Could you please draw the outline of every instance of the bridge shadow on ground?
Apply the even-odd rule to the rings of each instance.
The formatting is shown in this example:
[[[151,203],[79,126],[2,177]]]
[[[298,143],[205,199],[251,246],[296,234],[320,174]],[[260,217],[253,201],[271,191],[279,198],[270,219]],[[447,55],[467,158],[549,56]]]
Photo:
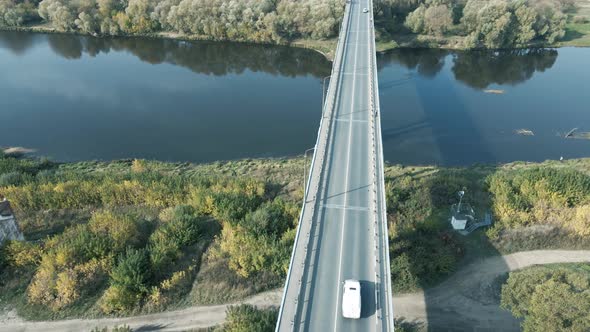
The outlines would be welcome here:
[[[490,206],[489,196],[486,191],[484,179],[495,171],[495,167],[474,167],[466,169],[438,169],[428,167],[424,168],[399,168],[387,174],[388,192],[388,216],[390,227],[390,249],[394,298],[393,302],[397,327],[402,331],[519,331],[519,323],[510,313],[499,307],[501,286],[505,280],[508,267],[500,257],[491,268],[480,263],[486,258],[500,255],[488,238],[484,229],[477,230],[468,235],[462,235],[453,230],[450,223],[451,206],[458,201],[457,192],[461,190],[467,191],[463,203],[473,207],[476,219],[482,219]]]
[[[452,229],[450,222],[452,205],[458,202],[458,191],[466,191],[463,203],[472,205],[477,220],[482,220],[491,209],[490,195],[487,189],[486,178],[499,170],[494,166],[474,166],[462,168],[411,167],[398,166],[388,169],[386,174],[388,218],[390,226],[390,250],[395,311],[398,330],[439,331],[520,331],[519,321],[499,306],[501,286],[507,277],[508,267],[482,228],[467,235],[462,235]],[[552,50],[525,50],[501,52],[457,53],[423,50],[404,50],[380,56],[381,66],[394,62],[413,71],[398,70],[391,81],[382,80],[381,95],[384,149],[391,151],[404,144],[414,148],[405,152],[421,155],[426,164],[467,165],[480,162],[495,163],[496,157],[473,119],[473,113],[464,102],[449,73],[457,80],[473,89],[483,89],[492,84],[517,84],[530,79],[535,72],[549,69],[556,60],[557,52]],[[446,61],[453,61],[452,66],[444,72]],[[407,101],[412,95],[416,97],[412,102]]]
[[[556,61],[558,54],[556,50],[542,49],[524,50],[461,52],[450,52],[442,50],[399,50],[379,55],[380,94],[382,113],[382,120],[385,160],[414,165],[467,165],[475,163],[495,163],[498,157],[490,145],[491,141],[482,131],[480,127],[486,127],[481,122],[482,116],[465,94],[462,84],[477,90],[483,90],[494,84],[507,85],[516,85],[531,79],[535,73],[544,71],[552,67]]]

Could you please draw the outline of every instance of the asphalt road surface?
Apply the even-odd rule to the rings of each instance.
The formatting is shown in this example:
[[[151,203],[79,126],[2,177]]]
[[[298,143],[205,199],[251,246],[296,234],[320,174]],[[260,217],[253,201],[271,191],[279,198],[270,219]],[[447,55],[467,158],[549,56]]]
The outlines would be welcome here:
[[[463,326],[469,331],[520,331],[519,321],[490,300],[473,297],[498,277],[508,272],[535,265],[561,263],[590,262],[590,251],[544,250],[514,253],[509,255],[490,257],[462,268],[440,285],[427,291],[431,297],[427,303],[424,292],[396,295],[393,300],[396,307],[396,316],[434,330],[452,330]],[[89,319],[79,319],[55,321],[38,321],[32,322],[24,321],[17,316],[14,309],[9,312],[0,312],[0,332],[70,332],[89,331],[96,327],[110,327],[127,325],[138,331],[152,331],[173,332],[204,328],[224,323],[226,305],[198,306],[179,310],[132,317]],[[280,304],[282,289],[259,294],[239,303],[248,303],[262,307],[273,306]]]
[[[292,328],[283,322],[279,326],[280,331],[363,331],[393,330],[378,311],[376,297],[387,293],[377,277],[382,254],[379,249],[377,234],[382,234],[374,220],[379,207],[374,200],[381,197],[372,193],[376,189],[380,193],[383,188],[375,188],[373,180],[376,172],[373,160],[376,154],[372,144],[373,129],[371,122],[373,116],[370,99],[372,91],[370,87],[373,53],[369,51],[371,41],[372,15],[369,0],[354,0],[350,5],[350,18],[345,32],[347,37],[343,47],[343,56],[339,82],[330,82],[336,85],[336,101],[330,119],[330,130],[318,193],[312,225],[314,229],[309,244],[310,253],[307,271],[303,275],[300,291],[302,303],[290,311],[297,310]],[[342,285],[345,279],[355,279],[361,281],[361,292],[362,306],[360,319],[347,319],[342,316]],[[281,320],[290,319],[286,314]],[[364,8],[370,9],[366,14]]]

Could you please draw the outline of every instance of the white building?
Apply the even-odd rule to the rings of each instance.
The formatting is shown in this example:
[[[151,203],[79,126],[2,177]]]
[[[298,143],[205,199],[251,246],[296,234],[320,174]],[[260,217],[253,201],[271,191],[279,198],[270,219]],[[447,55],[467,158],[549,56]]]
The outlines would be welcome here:
[[[451,224],[454,230],[464,230],[468,227],[475,222],[474,217],[474,212],[470,205],[466,203],[459,204],[453,204],[451,208]]]
[[[23,240],[24,238],[18,227],[17,223],[9,203],[5,197],[0,203],[0,245],[6,240]]]

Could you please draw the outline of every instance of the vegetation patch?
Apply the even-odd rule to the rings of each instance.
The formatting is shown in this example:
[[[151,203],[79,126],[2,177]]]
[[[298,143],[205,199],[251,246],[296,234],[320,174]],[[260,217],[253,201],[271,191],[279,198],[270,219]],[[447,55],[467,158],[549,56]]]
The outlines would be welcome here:
[[[514,316],[523,319],[522,325],[524,332],[545,330],[556,331],[585,331],[590,325],[590,271],[590,264],[559,264],[546,266],[538,266],[510,273],[506,284],[502,286],[501,299],[501,307],[511,311]]]
[[[449,225],[450,205],[458,201],[457,192],[461,190],[467,190],[475,206],[485,206],[485,195],[478,170],[443,170],[431,167],[421,168],[389,167],[386,171],[386,185],[388,216],[390,227],[390,251],[392,275],[392,284],[396,292],[409,292],[428,287],[433,285],[453,272],[464,255],[465,239],[451,230]]]
[[[585,236],[590,236],[590,175],[574,169],[561,169],[532,167],[534,168],[498,172],[490,176],[487,181],[493,200],[494,213],[497,219],[496,225],[490,233],[492,235],[506,228],[513,228],[538,224],[549,224],[558,225],[576,235]]]
[[[245,332],[250,331],[271,332],[275,330],[276,322],[278,318],[278,311],[276,308],[260,309],[250,305],[245,304],[238,306],[230,306],[227,310],[227,319],[221,331],[230,332]]]
[[[482,257],[538,249],[590,249],[589,219],[586,215],[590,191],[589,160],[574,160],[566,162],[548,162],[539,164],[514,163],[501,166],[475,166],[464,168],[411,167],[391,166],[386,168],[386,187],[390,237],[390,251],[393,286],[396,292],[409,292],[430,287],[447,277],[459,267]],[[451,205],[459,200],[457,194],[461,189],[466,192],[464,201],[472,205],[479,219],[487,212],[493,214],[493,227],[486,231],[478,230],[466,236],[460,235],[452,230],[449,223]]]
[[[568,16],[565,35],[561,40],[560,45],[567,46],[590,46],[590,0],[576,0],[573,6],[570,6],[566,12]]]
[[[0,194],[11,199],[18,220],[28,242],[6,242],[0,254],[0,299],[18,309],[19,315],[31,319],[51,319],[155,312],[189,305],[228,303],[283,284],[295,235],[301,197],[303,159],[247,160],[199,165],[135,160],[108,162],[52,163],[48,161],[2,157],[0,163],[1,174],[18,173],[22,180],[1,185]],[[499,166],[477,166],[454,168],[389,166],[385,169],[392,272],[392,280],[396,293],[408,292],[433,286],[462,266],[482,257],[534,249],[589,249],[590,245],[585,213],[590,195],[590,159],[558,162],[516,163]],[[493,213],[494,226],[487,231],[478,230],[465,237],[450,228],[450,206],[458,201],[457,191],[466,191],[464,200],[474,208],[479,219],[487,212]]]
[[[2,157],[0,161],[1,174],[17,173],[21,180],[0,186],[0,196],[10,198],[22,230],[29,242],[9,241],[3,245],[0,257],[2,300],[17,306],[20,316],[31,319],[52,319],[75,316],[121,315],[158,311],[195,303],[218,303],[243,297],[279,285],[287,271],[299,210],[299,194],[289,176],[276,177],[278,171],[301,166],[296,162],[279,160],[265,163],[247,160],[237,162],[206,165],[170,164],[138,160],[107,163],[83,163],[59,164],[43,161]]]
[[[383,30],[382,39],[395,40],[398,45],[409,47],[453,48],[457,49],[474,48],[508,48],[534,46],[565,45],[588,46],[588,20],[590,16],[588,12],[589,4],[587,0],[516,1],[498,0],[445,0],[441,1],[421,0],[406,1],[394,0],[381,0],[375,2],[378,26]]]
[[[76,1],[54,0],[0,0],[0,28],[47,32],[69,32],[108,36],[151,36],[180,39],[203,40],[223,40],[261,43],[286,44],[315,49],[332,59],[345,4],[344,0],[266,1],[241,0],[237,1],[222,0],[208,1],[174,0],[159,1],[151,0],[110,1],[94,0]],[[535,46],[590,46],[590,0],[511,1],[507,0],[376,0],[375,5],[375,21],[378,51],[402,47],[467,49],[474,48],[509,48]]]
[[[194,38],[216,40],[227,40],[247,42],[283,43],[302,38],[318,40],[331,38],[337,35],[344,8],[344,1],[340,0],[271,1],[243,0],[232,1],[224,0],[168,0],[164,1],[148,0],[109,1],[95,0],[74,1],[58,0],[33,0],[29,1],[7,0],[0,0],[0,27],[17,27],[50,22],[50,30],[66,32],[77,32],[95,35],[145,35],[165,32],[168,36],[179,37],[188,36]]]

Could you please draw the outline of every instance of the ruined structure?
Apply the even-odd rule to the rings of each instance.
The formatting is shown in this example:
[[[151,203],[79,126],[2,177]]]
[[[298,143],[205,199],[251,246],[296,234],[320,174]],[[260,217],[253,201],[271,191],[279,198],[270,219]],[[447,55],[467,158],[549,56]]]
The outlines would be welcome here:
[[[12,210],[8,201],[5,197],[4,199],[0,201],[0,245],[7,240],[24,240],[24,238],[18,227],[17,223]]]

